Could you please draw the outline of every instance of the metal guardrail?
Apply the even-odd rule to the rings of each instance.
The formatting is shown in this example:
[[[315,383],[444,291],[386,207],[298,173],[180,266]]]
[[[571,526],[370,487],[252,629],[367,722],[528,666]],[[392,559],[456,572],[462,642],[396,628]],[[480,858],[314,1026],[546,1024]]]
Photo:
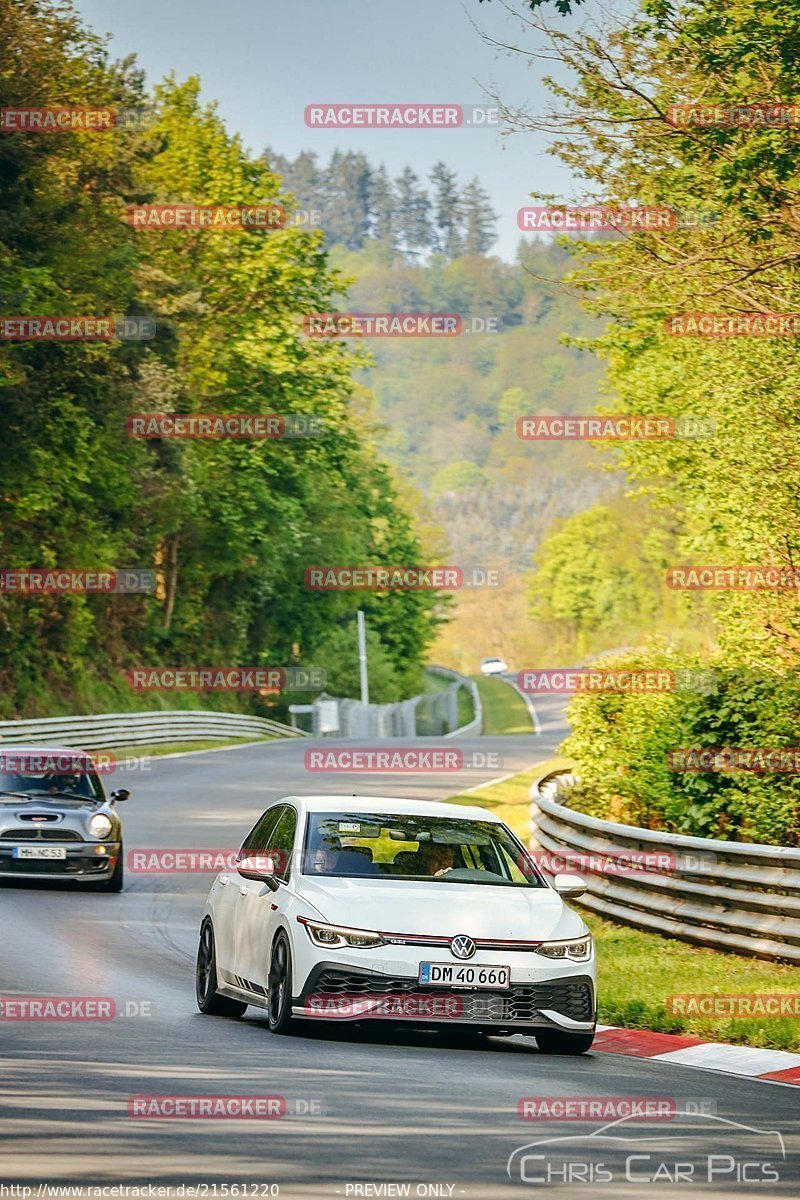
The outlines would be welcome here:
[[[730,842],[649,830],[594,818],[568,807],[569,790],[576,782],[575,777],[561,771],[541,777],[531,788],[531,823],[534,846],[554,855],[580,855],[580,872],[587,880],[588,892],[580,899],[584,906],[612,920],[708,947],[771,960],[783,960],[800,964],[800,849],[759,844]],[[622,860],[633,852],[663,855],[664,871],[631,870],[622,874],[608,872],[608,860]]]
[[[48,718],[0,722],[0,745],[12,743],[46,743],[92,750],[120,746],[132,746],[186,741],[269,736],[292,737],[305,736],[303,732],[269,719],[243,714],[195,710],[165,710]]]

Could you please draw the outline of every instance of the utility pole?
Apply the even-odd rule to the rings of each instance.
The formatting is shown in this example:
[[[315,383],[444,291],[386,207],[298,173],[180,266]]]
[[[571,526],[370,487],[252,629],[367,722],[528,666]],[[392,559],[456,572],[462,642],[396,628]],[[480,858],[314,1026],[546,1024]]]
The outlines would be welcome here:
[[[358,647],[359,657],[361,701],[365,704],[369,703],[368,669],[367,660],[366,635],[365,617],[363,610],[358,610],[357,614],[358,624]]]

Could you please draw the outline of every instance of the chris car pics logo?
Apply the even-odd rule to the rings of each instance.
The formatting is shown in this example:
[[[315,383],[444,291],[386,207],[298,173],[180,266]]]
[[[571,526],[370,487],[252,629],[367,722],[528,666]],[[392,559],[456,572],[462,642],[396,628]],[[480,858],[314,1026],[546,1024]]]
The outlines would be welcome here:
[[[507,1176],[527,1185],[558,1184],[565,1186],[613,1184],[634,1185],[626,1194],[643,1194],[633,1189],[656,1189],[657,1185],[677,1187],[752,1187],[781,1181],[786,1157],[784,1139],[778,1131],[747,1125],[686,1104],[670,1115],[676,1129],[666,1132],[660,1120],[651,1121],[637,1113],[603,1124],[589,1133],[537,1139],[512,1151],[507,1163]]]

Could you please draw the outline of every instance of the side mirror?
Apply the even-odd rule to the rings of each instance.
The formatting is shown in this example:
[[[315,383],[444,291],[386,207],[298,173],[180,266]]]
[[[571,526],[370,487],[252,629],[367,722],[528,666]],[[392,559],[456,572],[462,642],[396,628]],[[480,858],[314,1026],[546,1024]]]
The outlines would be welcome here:
[[[274,879],[275,871],[275,863],[273,858],[263,855],[249,855],[239,860],[236,866],[237,872],[245,878],[267,883],[271,885],[277,885]]]
[[[125,801],[129,799],[131,794],[129,790],[125,788],[115,789],[111,794],[109,798],[113,802]]]
[[[566,873],[559,873],[555,875],[553,887],[563,898],[578,898],[586,892],[587,888],[586,882],[578,875]]]

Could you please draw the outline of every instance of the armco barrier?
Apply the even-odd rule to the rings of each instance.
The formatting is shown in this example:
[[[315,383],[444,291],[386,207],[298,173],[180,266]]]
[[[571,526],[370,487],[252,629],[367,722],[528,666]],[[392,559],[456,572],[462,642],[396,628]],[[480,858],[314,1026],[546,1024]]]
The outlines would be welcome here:
[[[569,790],[576,782],[575,777],[559,771],[534,782],[530,793],[533,846],[556,856],[570,853],[582,856],[579,872],[586,878],[588,890],[579,903],[612,920],[709,947],[767,959],[800,963],[800,849],[716,840],[649,830],[598,819],[568,808]],[[633,871],[623,874],[592,870],[592,856],[605,859],[635,851],[670,856],[669,868],[662,872]]]
[[[186,741],[269,736],[290,737],[305,736],[302,732],[272,720],[243,714],[195,710],[166,710],[83,716],[71,716],[0,722],[0,745],[12,743],[43,743],[88,749],[155,744]]]

